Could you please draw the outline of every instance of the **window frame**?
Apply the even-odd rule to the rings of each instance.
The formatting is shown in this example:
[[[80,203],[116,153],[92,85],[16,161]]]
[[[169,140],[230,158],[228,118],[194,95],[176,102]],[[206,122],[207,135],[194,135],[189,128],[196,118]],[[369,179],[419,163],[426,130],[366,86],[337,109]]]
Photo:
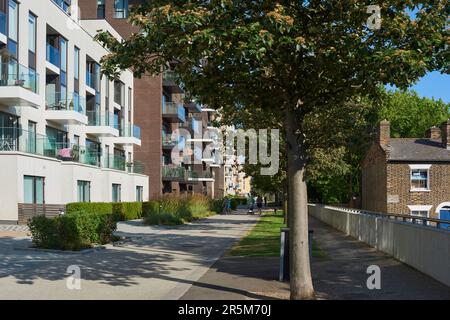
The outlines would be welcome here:
[[[24,175],[23,178],[23,192],[24,192],[23,196],[23,200],[24,204],[43,205],[46,203],[45,200],[45,177],[40,176]],[[31,178],[32,180],[32,202],[30,203],[25,201],[26,197],[25,196],[25,182],[26,178]],[[42,203],[37,203],[37,183],[38,179],[42,181]]]
[[[431,165],[409,165],[410,169],[410,179],[409,177],[410,183],[410,191],[413,192],[427,192],[431,191],[430,184],[430,179]],[[412,183],[413,181],[413,172],[418,170],[427,172],[426,184],[426,188],[415,188]],[[417,180],[421,180],[419,179],[414,179]]]

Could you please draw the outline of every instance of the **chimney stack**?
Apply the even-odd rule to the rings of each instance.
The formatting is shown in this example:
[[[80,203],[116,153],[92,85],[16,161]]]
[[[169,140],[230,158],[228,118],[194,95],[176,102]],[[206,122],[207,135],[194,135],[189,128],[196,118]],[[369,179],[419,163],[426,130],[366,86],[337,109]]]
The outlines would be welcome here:
[[[389,149],[390,141],[390,122],[385,119],[386,120],[381,121],[378,128],[377,137],[377,141],[381,147],[385,150]]]
[[[441,130],[442,144],[445,149],[450,150],[450,119],[441,124]]]
[[[434,140],[440,140],[441,138],[441,131],[438,127],[434,126],[433,127],[427,130],[426,134],[426,138]]]

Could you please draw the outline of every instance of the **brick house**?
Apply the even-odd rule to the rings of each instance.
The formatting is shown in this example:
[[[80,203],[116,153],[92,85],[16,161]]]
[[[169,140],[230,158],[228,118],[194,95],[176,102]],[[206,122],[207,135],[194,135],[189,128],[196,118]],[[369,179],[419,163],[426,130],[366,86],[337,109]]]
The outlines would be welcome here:
[[[441,129],[434,127],[428,130],[425,138],[390,138],[390,123],[385,120],[379,124],[376,143],[369,149],[362,162],[362,190],[361,201],[362,209],[399,214],[410,214],[435,218],[450,219],[449,211],[450,207],[450,120],[443,123]]]

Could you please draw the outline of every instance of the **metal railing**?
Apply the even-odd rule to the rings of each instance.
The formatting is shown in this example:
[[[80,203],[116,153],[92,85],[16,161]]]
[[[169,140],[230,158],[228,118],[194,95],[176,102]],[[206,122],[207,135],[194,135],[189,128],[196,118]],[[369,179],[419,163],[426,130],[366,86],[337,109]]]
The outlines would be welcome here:
[[[14,61],[8,63],[4,63],[0,64],[0,86],[19,86],[23,88],[27,89],[35,93],[39,93],[39,74],[33,70],[18,63]]]
[[[371,216],[380,217],[413,224],[426,226],[438,228],[450,231],[450,220],[431,218],[421,216],[417,216],[405,214],[398,214],[378,212],[372,211],[349,208],[329,206],[325,206],[325,208],[328,208],[356,214],[363,214]],[[448,226],[445,228],[440,228],[443,226]]]

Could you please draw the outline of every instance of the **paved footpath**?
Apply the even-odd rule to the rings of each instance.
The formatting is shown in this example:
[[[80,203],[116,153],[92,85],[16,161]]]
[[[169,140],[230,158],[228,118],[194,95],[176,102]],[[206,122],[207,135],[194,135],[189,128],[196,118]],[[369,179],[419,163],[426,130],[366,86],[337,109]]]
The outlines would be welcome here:
[[[0,299],[178,299],[218,260],[229,247],[249,231],[258,220],[257,216],[236,215],[232,215],[211,217],[191,224],[171,228],[143,226],[138,220],[120,224],[117,233],[128,238],[117,246],[108,246],[103,250],[81,254],[57,253],[16,249],[28,246],[30,242],[29,238],[9,236],[0,237]],[[68,290],[66,284],[69,274],[65,272],[70,265],[78,265],[81,269],[81,290]]]
[[[322,258],[313,258],[312,265],[313,281],[318,299],[343,299],[347,300],[360,299],[450,299],[450,288],[394,259],[330,227],[316,219],[310,217],[310,226],[314,231],[314,238],[318,245],[327,255]],[[277,282],[279,259],[272,257],[222,257],[181,299],[289,299],[289,284]],[[366,284],[368,276],[366,270],[369,265],[379,265],[381,270],[381,290],[368,290]]]

